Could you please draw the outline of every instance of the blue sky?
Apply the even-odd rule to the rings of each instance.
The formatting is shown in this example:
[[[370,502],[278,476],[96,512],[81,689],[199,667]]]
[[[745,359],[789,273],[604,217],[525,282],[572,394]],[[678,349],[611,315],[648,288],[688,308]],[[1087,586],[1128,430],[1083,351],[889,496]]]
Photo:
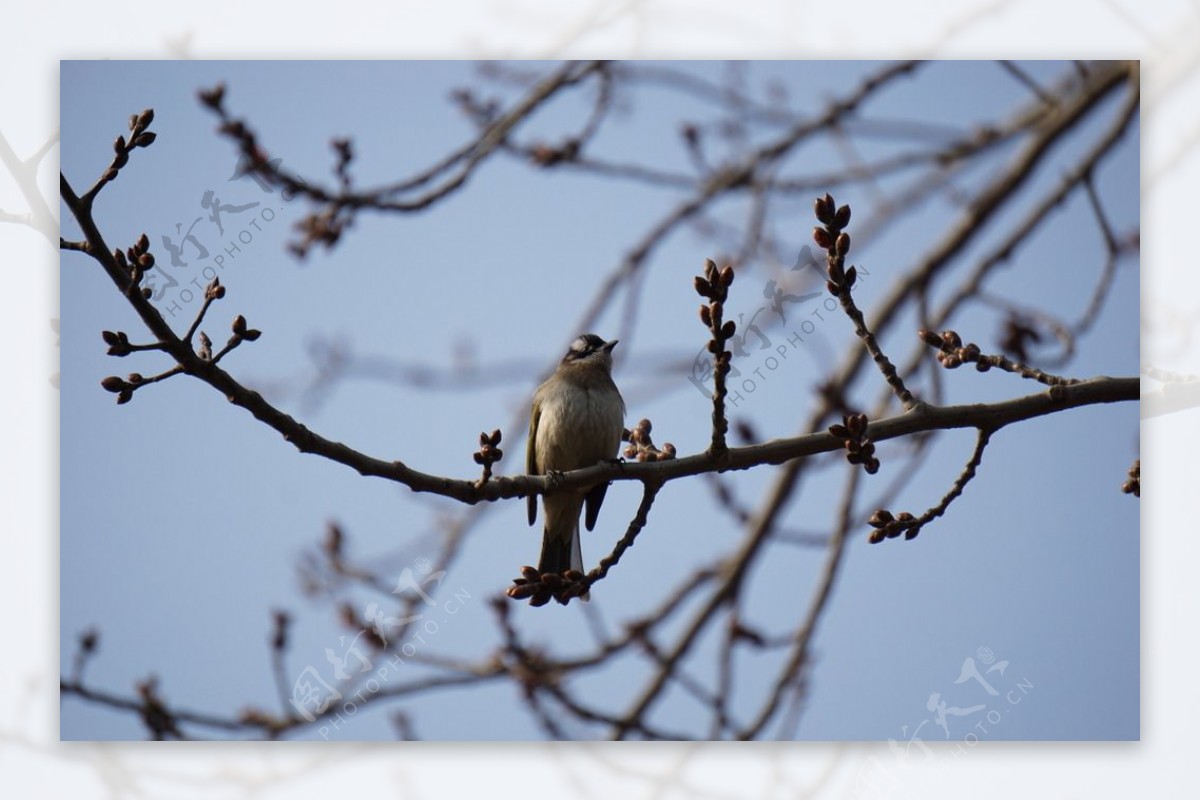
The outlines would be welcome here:
[[[468,138],[473,130],[447,97],[453,87],[480,82],[471,63],[62,62],[62,170],[80,191],[100,172],[130,113],[153,106],[159,135],[100,196],[96,215],[111,243],[130,243],[144,230],[155,243],[202,216],[205,191],[243,212],[226,212],[224,234],[200,222],[210,257],[229,247],[221,278],[230,291],[204,324],[219,345],[231,317],[242,312],[265,336],[230,355],[225,367],[325,436],[432,473],[470,477],[476,432],[502,426],[510,455],[524,444],[510,422],[525,409],[539,371],[556,361],[597,288],[637,237],[682,196],[668,187],[649,189],[495,159],[473,176],[467,189],[428,212],[407,217],[364,214],[335,252],[298,264],[283,249],[300,209],[234,173],[235,155],[194,97],[197,89],[226,81],[230,108],[249,117],[274,155],[300,174],[328,175],[331,136],[354,136],[356,176],[366,184],[412,173]],[[169,701],[188,708],[222,711],[275,703],[267,642],[272,608],[287,608],[297,616],[287,670],[296,677],[345,635],[328,609],[299,593],[296,565],[334,519],[347,530],[351,554],[399,570],[436,554],[440,531],[433,513],[463,510],[298,452],[196,380],[174,379],[140,392],[120,408],[98,383],[105,375],[159,370],[153,354],[107,358],[98,332],[121,329],[143,342],[141,326],[92,261],[65,253],[62,262],[62,452],[61,653],[66,671],[80,630],[97,625],[103,638],[88,681],[121,692],[152,671]],[[1003,694],[1020,686],[1020,703],[1005,701],[987,739],[1137,739],[1139,730],[1138,504],[1116,490],[1138,450],[1137,408],[1128,403],[1035,420],[995,436],[976,481],[948,513],[913,542],[873,547],[855,536],[818,638],[801,738],[849,739],[940,738],[926,703],[932,692],[963,709],[980,702],[976,683],[957,683],[965,660],[989,651],[1009,666],[995,682]],[[637,367],[657,353],[693,354],[704,342],[689,281],[712,247],[686,231],[670,238],[649,262],[641,311],[622,342],[617,373],[633,421],[646,416],[684,454],[705,448],[709,403],[684,378],[664,392]],[[491,509],[443,580],[442,592],[467,599],[439,612],[434,648],[465,656],[495,637],[488,600],[537,554],[538,532],[525,526],[523,501]],[[428,391],[357,379],[341,383],[318,404],[305,404],[286,382],[311,370],[306,345],[316,336],[341,339],[360,352],[419,364],[445,364],[456,358],[527,365],[507,382],[466,391]],[[1072,319],[1083,309],[1101,260],[1094,220],[1078,198],[988,286],[999,295],[1038,301]],[[962,130],[1027,98],[1027,91],[993,63],[939,63],[878,97],[863,113],[876,120],[911,119]],[[682,481],[663,490],[646,533],[608,582],[636,587],[661,572],[674,577],[735,542],[738,532],[714,510],[703,483]],[[829,314],[813,342],[747,397],[737,411],[765,437],[795,434],[824,370],[850,345],[848,321]],[[511,688],[433,695],[406,707],[422,737],[433,739],[538,738]],[[613,121],[596,143],[598,153],[687,170],[676,125],[700,107],[649,89],[626,98],[630,113]],[[1068,370],[1072,375],[1135,375],[1138,367],[1137,262],[1124,260],[1103,314]],[[889,266],[906,267],[926,251],[951,212],[935,204],[868,242],[856,240],[854,257],[872,271],[857,293],[864,308],[886,293]],[[781,623],[804,612],[824,552],[780,547],[753,579],[779,591],[756,595],[762,619]],[[782,80],[795,111],[815,112],[834,91],[879,68],[862,62],[751,64],[751,86]],[[941,497],[971,451],[970,434],[945,434],[896,505],[918,512]],[[1138,139],[1134,130],[1096,177],[1118,231],[1138,221]],[[62,704],[63,739],[142,738],[138,721],[69,699]],[[568,653],[588,642],[579,609],[519,609],[513,616],[538,641]],[[808,478],[783,521],[819,533],[830,521],[844,466]],[[1036,391],[1015,377],[962,371],[943,377],[952,402],[995,400]],[[594,560],[618,537],[637,504],[636,488],[618,483],[584,552]],[[587,692],[603,704],[640,675],[635,667],[615,665],[586,679]],[[568,98],[522,132],[552,140],[578,118],[579,102]],[[635,614],[648,600],[601,586],[593,596],[610,622]],[[198,306],[182,293],[195,275],[182,268],[163,305],[184,330]],[[392,737],[384,716],[364,713],[331,736],[355,740]],[[1020,210],[1055,181],[1078,146],[1055,152],[1024,195]],[[977,309],[955,325],[987,349],[995,344],[996,316]],[[808,195],[794,200],[794,231],[781,218],[774,233],[801,247],[811,226]],[[835,148],[803,148],[790,166],[819,173],[841,165]],[[740,498],[752,504],[770,484],[769,468],[736,477]],[[668,698],[660,714],[680,729],[700,722],[682,699]],[[876,198],[848,188],[834,193],[863,220]],[[751,313],[767,276],[753,273],[735,285]],[[594,327],[608,337],[622,327],[619,302]],[[998,225],[967,252],[957,276],[993,242]],[[745,666],[745,692],[770,676],[763,666]],[[1024,65],[1042,79],[1058,74],[1062,64]],[[722,64],[694,64],[689,69],[719,78]],[[880,383],[867,381],[859,402],[871,403]],[[733,223],[745,215],[735,202],[722,210]],[[866,142],[868,157],[896,145]]]

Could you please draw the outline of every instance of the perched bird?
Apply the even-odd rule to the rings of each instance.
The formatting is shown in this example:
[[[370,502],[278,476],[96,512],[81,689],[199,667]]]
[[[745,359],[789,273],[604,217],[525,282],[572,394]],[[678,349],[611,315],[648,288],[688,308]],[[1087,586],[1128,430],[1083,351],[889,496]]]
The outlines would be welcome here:
[[[536,390],[533,400],[527,448],[527,472],[532,475],[569,471],[589,467],[616,457],[624,428],[625,404],[611,376],[612,362],[611,352],[618,341],[607,342],[593,334],[583,334],[573,342],[553,375]],[[538,569],[540,573],[561,573],[569,568],[583,572],[579,526],[580,514],[586,504],[586,528],[592,531],[607,490],[607,482],[592,487],[562,492],[542,497],[545,514],[543,540]],[[537,513],[537,496],[528,496],[528,522],[533,526]]]

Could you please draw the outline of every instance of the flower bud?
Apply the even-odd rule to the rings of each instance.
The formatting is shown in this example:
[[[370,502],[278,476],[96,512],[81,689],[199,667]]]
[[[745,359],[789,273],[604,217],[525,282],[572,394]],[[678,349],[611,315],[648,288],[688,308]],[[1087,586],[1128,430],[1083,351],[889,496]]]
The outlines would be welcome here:
[[[821,223],[828,224],[831,220],[831,213],[830,208],[824,197],[817,197],[814,202],[814,212],[816,217]]]
[[[942,336],[928,330],[922,329],[918,331],[918,336],[928,345],[935,348],[941,349],[943,345],[943,341]]]
[[[880,509],[875,511],[868,520],[868,524],[874,527],[882,527],[894,520],[892,513],[888,510],[884,509]]]
[[[509,587],[506,592],[508,597],[519,600],[532,596],[537,590],[537,585],[531,584],[524,584],[520,585],[514,585]]]

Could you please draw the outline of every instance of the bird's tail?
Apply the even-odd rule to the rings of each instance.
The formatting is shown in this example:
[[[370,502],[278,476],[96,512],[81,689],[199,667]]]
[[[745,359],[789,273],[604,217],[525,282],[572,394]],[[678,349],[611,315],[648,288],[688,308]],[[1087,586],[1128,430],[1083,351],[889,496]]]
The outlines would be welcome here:
[[[569,569],[582,571],[582,561],[577,523],[572,533],[565,537],[554,535],[548,526],[544,532],[541,552],[538,567],[540,573],[561,573]]]
[[[541,552],[538,567],[539,573],[549,573],[560,574],[569,569],[584,572],[580,542],[579,517],[582,507],[582,498],[577,503],[572,499],[561,499],[568,503],[548,503],[545,508],[546,518]],[[581,596],[582,600],[588,600],[588,594]]]

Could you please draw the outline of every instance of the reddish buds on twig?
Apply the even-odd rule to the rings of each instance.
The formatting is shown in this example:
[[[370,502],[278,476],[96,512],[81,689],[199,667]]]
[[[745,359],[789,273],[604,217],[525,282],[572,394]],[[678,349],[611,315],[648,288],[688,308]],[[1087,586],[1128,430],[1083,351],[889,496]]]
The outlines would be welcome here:
[[[866,435],[868,424],[867,415],[860,413],[851,413],[843,416],[843,423],[831,425],[828,430],[831,435],[839,439],[847,452],[847,459],[850,464],[862,464],[868,474],[874,474],[880,469],[880,462],[875,455],[875,445]]]
[[[628,459],[635,459],[640,462],[649,462],[670,460],[676,457],[676,448],[670,443],[664,443],[661,449],[657,448],[652,441],[650,434],[652,427],[651,420],[643,419],[632,429],[624,432],[623,439],[630,443],[624,450],[624,456]]]
[[[492,476],[491,466],[503,458],[503,452],[498,446],[502,437],[501,431],[497,428],[490,435],[482,431],[479,436],[480,449],[472,455],[476,464],[482,465],[483,473],[480,479],[476,482],[477,486],[483,486]]]
[[[585,575],[578,571],[569,569],[560,574],[550,573],[539,573],[537,569],[528,565],[521,568],[522,576],[515,579],[506,592],[509,597],[515,600],[530,599],[530,605],[536,607],[543,606],[553,599],[566,606],[571,599],[585,594],[589,591],[590,583]]]

